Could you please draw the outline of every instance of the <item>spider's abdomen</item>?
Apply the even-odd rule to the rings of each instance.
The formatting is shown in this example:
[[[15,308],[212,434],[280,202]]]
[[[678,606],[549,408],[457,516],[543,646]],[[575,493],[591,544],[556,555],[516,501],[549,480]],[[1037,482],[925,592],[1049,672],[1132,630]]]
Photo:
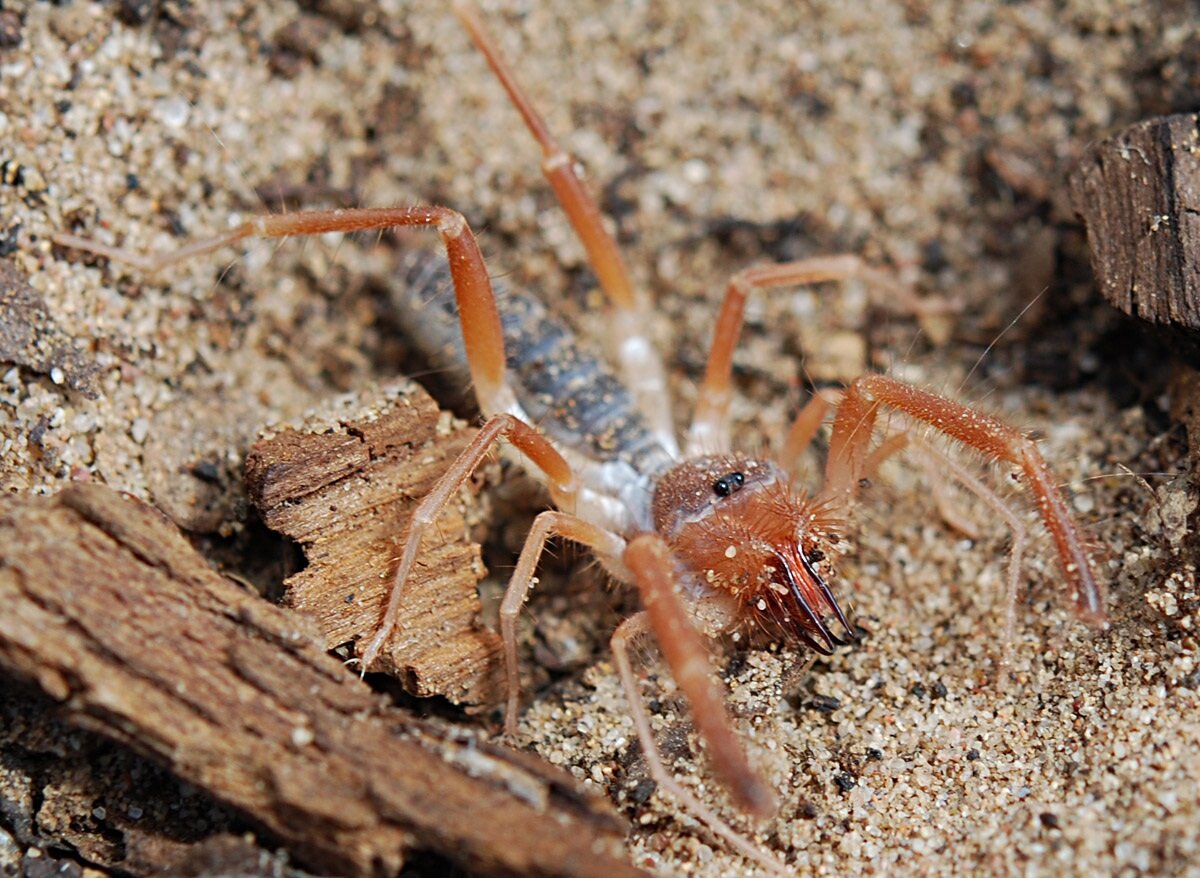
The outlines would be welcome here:
[[[595,461],[624,461],[640,474],[656,474],[672,463],[671,455],[662,447],[635,406],[633,396],[605,361],[585,349],[568,326],[553,316],[537,298],[512,290],[500,281],[493,281],[503,332],[509,379],[527,419],[558,443]],[[458,373],[467,381],[466,358],[449,269],[443,256],[418,250],[408,254],[403,282],[391,299],[413,343],[435,366]]]

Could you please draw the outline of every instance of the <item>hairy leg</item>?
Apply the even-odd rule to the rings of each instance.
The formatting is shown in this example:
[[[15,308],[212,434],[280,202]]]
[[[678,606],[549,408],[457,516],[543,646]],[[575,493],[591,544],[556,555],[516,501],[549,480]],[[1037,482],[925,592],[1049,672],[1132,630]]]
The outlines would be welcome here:
[[[840,391],[818,390],[797,413],[780,449],[778,459],[790,472],[795,472],[800,456],[813,440],[830,409],[835,408],[841,398]]]
[[[665,765],[654,735],[630,656],[631,646],[635,641],[652,633],[651,620],[648,612],[643,611],[628,619],[618,627],[611,640],[613,654],[630,707],[636,731],[652,778],[658,786],[672,796],[692,815],[743,855],[765,867],[774,874],[791,875],[774,857],[731,827],[708,806],[691,794],[683,785],[679,783]]]
[[[913,298],[912,292],[883,272],[869,267],[856,255],[841,254],[813,258],[787,263],[756,266],[740,271],[729,280],[717,320],[707,362],[686,444],[688,455],[728,452],[730,445],[728,411],[732,395],[732,362],[735,348],[742,329],[746,300],[753,291],[866,277],[874,285],[899,297]]]
[[[481,410],[486,414],[513,410],[516,399],[506,382],[504,341],[494,293],[476,238],[461,213],[438,205],[405,208],[338,209],[256,217],[224,234],[192,243],[173,251],[148,255],[111,247],[75,235],[59,234],[53,238],[57,244],[105,256],[149,274],[249,238],[281,238],[317,235],[329,232],[351,232],[416,226],[435,228],[444,243],[451,270],[471,376]]]
[[[1055,543],[1063,573],[1074,594],[1077,611],[1089,623],[1099,625],[1105,620],[1103,593],[1094,576],[1089,557],[1052,474],[1033,441],[1019,431],[982,412],[882,375],[867,375],[854,380],[837,409],[827,464],[824,496],[845,508],[853,503],[861,479],[865,477],[874,426],[881,406],[893,408],[998,462],[1010,463],[1019,466],[1028,482],[1041,515]]]
[[[605,227],[603,216],[596,202],[576,173],[576,162],[557,142],[525,92],[517,82],[513,70],[502,56],[474,6],[466,2],[454,2],[454,12],[488,63],[543,152],[542,170],[582,244],[601,287],[609,300],[613,317],[610,336],[622,377],[663,446],[674,453],[677,449],[664,366],[645,332],[648,325],[645,302],[636,292],[629,272],[615,239]]]
[[[706,639],[692,622],[682,597],[677,589],[674,560],[665,541],[658,534],[645,533],[633,538],[627,546],[623,560],[637,584],[648,619],[674,679],[687,698],[697,727],[707,743],[714,768],[742,807],[753,814],[765,816],[774,810],[774,797],[766,784],[752,769],[733,729],[724,705],[725,691],[714,679]]]
[[[612,563],[619,563],[625,547],[625,541],[617,535],[571,514],[555,511],[545,511],[536,517],[524,544],[500,607],[500,622],[505,656],[507,697],[505,720],[505,733],[510,739],[515,737],[520,687],[515,625],[516,619],[534,584],[537,565],[548,540],[555,536],[569,539],[587,546],[598,556]]]
[[[548,477],[552,496],[558,505],[571,508],[576,491],[575,478],[568,464],[546,439],[533,428],[512,415],[498,414],[491,418],[416,508],[406,530],[398,563],[393,575],[388,600],[378,629],[361,654],[361,666],[365,672],[372,665],[393,631],[398,617],[405,585],[416,562],[422,539],[442,511],[484,459],[501,436],[510,442]]]

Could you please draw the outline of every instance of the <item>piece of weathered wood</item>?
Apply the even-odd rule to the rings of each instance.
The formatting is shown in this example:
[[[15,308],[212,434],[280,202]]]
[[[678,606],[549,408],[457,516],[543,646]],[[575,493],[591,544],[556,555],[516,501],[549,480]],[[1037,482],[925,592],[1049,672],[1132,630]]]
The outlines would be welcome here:
[[[154,509],[98,485],[76,485],[51,498],[3,498],[0,509],[0,668],[58,701],[68,721],[117,740],[248,815],[287,846],[301,863],[342,875],[395,875],[409,846],[433,849],[473,869],[494,874],[619,876],[641,874],[619,856],[619,826],[604,801],[585,795],[570,777],[525,754],[497,748],[464,733],[434,729],[386,705],[324,649],[322,639],[303,615],[277,607],[213,572],[167,519]]]
[[[371,636],[378,626],[404,530],[416,505],[470,439],[474,431],[449,417],[417,384],[402,380],[340,399],[296,428],[275,428],[263,435],[246,458],[246,479],[250,497],[269,527],[302,544],[309,566],[286,581],[285,603],[317,620],[328,648]],[[460,705],[488,705],[500,700],[500,643],[497,635],[481,623],[477,583],[484,573],[479,546],[468,539],[465,515],[472,511],[466,503],[451,504],[423,546],[416,576],[407,584],[402,609],[403,621],[371,670],[395,674],[414,695],[441,695]]]
[[[1200,338],[1200,116],[1189,114],[1155,118],[1137,123],[1092,146],[1070,176],[1069,185],[1073,208],[1086,224],[1093,270],[1103,297],[1125,313],[1171,330],[1194,357]]]

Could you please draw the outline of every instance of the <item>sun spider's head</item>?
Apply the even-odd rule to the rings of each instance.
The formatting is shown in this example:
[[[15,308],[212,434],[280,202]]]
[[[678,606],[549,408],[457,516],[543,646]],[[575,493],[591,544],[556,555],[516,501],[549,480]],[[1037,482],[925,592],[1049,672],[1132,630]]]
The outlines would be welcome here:
[[[855,633],[826,580],[832,576],[829,557],[838,538],[836,518],[804,496],[794,493],[786,475],[772,462],[731,455],[713,455],[685,461],[663,475],[656,486],[653,508],[656,529],[668,541],[674,554],[704,589],[733,598],[741,609],[741,617],[777,636],[801,640],[824,655],[847,641],[834,632],[840,630],[854,640]]]

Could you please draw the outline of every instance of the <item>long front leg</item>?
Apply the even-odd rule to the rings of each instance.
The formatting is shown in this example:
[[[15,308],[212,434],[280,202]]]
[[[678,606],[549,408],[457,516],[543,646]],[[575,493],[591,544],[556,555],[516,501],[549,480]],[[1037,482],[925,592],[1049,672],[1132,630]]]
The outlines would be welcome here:
[[[612,652],[630,708],[635,728],[651,777],[659,787],[675,798],[686,810],[739,852],[776,874],[787,875],[792,874],[767,852],[733,828],[709,807],[689,792],[667,768],[663,761],[638,684],[638,680],[630,657],[631,645],[641,638],[653,634],[649,612],[641,612],[628,619],[617,628],[611,640]]]
[[[753,814],[765,817],[774,810],[774,798],[770,789],[751,767],[734,731],[724,705],[725,691],[715,680],[705,639],[692,622],[678,588],[674,560],[665,541],[659,535],[647,533],[632,538],[624,554],[624,562],[636,581],[648,619],[674,679],[687,698],[696,725],[707,744],[714,768],[741,807]]]
[[[984,413],[880,374],[858,377],[846,391],[835,417],[826,470],[825,496],[847,507],[853,502],[869,461],[869,446],[880,406],[892,407],[996,461],[1010,463],[1022,468],[1040,513],[1056,545],[1063,573],[1073,590],[1078,612],[1091,624],[1101,624],[1105,618],[1103,594],[1093,574],[1091,562],[1053,476],[1033,441],[1017,430]]]
[[[576,173],[576,161],[559,144],[518,82],[510,65],[506,62],[473,5],[466,2],[454,2],[454,12],[489,65],[542,150],[542,170],[583,246],[600,285],[610,302],[613,317],[609,334],[622,377],[664,448],[674,452],[677,448],[669,396],[663,364],[647,334],[648,321],[644,301],[636,292],[629,272],[616,241],[606,228],[598,205]]]
[[[282,238],[419,226],[435,228],[443,241],[451,270],[470,373],[481,410],[486,414],[513,410],[515,398],[506,382],[504,341],[494,293],[476,238],[462,215],[453,209],[437,206],[420,206],[405,208],[338,209],[256,217],[226,233],[193,243],[173,251],[148,255],[112,247],[76,235],[60,234],[53,237],[56,244],[98,254],[127,264],[149,275],[176,264],[250,238]]]

